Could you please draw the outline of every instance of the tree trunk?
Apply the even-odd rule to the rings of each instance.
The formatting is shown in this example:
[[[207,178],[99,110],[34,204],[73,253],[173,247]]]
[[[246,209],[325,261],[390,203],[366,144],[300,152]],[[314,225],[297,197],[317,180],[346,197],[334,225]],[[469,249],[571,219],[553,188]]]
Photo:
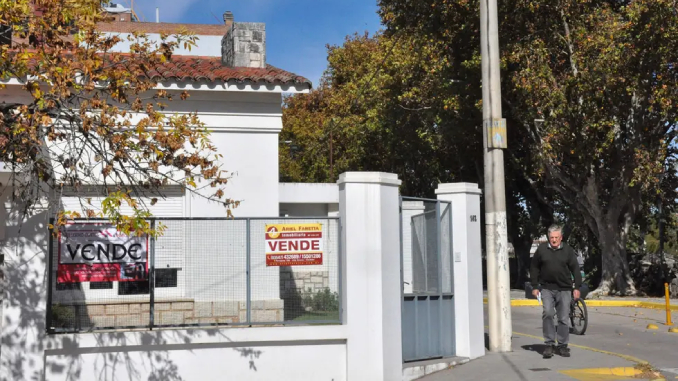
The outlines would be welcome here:
[[[625,240],[622,235],[621,228],[615,224],[599,223],[600,228],[597,233],[601,251],[602,251],[602,274],[600,283],[597,289],[590,294],[595,295],[621,295],[623,296],[636,295],[637,293],[633,279],[632,279],[625,246]]]
[[[514,244],[515,255],[517,263],[517,278],[515,282],[514,287],[521,289],[523,289],[524,283],[529,280],[530,260],[531,262],[530,253],[531,243],[528,245],[524,239],[518,239]]]

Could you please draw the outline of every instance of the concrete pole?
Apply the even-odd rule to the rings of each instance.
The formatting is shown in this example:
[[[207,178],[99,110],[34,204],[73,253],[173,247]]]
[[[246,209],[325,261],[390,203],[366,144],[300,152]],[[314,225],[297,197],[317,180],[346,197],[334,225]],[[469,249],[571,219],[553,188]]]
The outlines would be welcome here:
[[[480,0],[481,28],[482,84],[483,106],[483,126],[485,197],[485,209],[488,306],[490,352],[511,352],[511,342],[512,328],[510,298],[510,279],[508,255],[507,225],[504,174],[504,164],[502,148],[506,148],[506,125],[502,118],[501,101],[499,44],[498,39],[497,0]]]

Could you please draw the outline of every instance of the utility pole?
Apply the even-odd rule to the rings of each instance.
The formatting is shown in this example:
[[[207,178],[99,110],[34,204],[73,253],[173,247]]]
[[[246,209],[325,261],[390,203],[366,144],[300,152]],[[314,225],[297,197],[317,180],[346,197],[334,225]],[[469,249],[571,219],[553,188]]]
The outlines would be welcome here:
[[[336,181],[334,177],[333,158],[333,132],[331,128],[329,137],[330,141],[330,167],[330,181]]]
[[[665,229],[663,207],[663,199],[661,194],[658,202],[658,223],[659,245],[659,264],[661,269],[663,280],[662,278],[663,283],[667,281],[667,277],[665,269],[665,256],[664,251]]]
[[[500,76],[500,63],[498,33],[498,17],[497,0],[480,0],[482,75],[484,165],[485,236],[486,246],[489,329],[489,349],[493,352],[510,352],[511,348],[512,325],[510,299],[510,279],[508,255],[507,222],[505,193],[503,149],[507,147],[506,132],[506,121],[502,118]]]

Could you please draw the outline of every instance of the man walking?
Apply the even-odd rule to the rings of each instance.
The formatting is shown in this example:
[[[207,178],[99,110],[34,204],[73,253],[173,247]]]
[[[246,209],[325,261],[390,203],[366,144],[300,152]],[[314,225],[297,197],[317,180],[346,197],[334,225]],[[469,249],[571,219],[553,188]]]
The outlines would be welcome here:
[[[532,259],[530,273],[534,296],[538,297],[540,291],[538,287],[541,286],[541,297],[543,304],[543,335],[547,346],[543,354],[543,358],[551,358],[555,352],[564,357],[570,357],[570,351],[567,346],[569,341],[569,326],[568,322],[571,299],[573,295],[575,300],[579,298],[582,279],[579,266],[575,252],[568,244],[562,242],[562,226],[554,225],[548,228],[548,243],[544,243],[539,246]],[[557,335],[557,348],[556,345],[556,329],[553,318],[556,314],[558,320]],[[574,277],[575,289],[572,289],[572,277]]]

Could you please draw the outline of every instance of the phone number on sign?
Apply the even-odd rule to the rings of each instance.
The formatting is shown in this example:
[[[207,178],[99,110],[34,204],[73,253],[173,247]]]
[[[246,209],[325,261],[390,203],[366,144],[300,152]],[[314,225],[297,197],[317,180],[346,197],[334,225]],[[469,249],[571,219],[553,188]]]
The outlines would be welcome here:
[[[292,266],[315,265],[321,265],[323,261],[322,253],[308,253],[304,254],[270,254],[266,256],[266,266]]]
[[[315,254],[296,254],[274,255],[270,255],[269,254],[268,259],[277,260],[289,260],[312,259],[318,259],[322,258],[322,254],[318,253],[313,253]]]

